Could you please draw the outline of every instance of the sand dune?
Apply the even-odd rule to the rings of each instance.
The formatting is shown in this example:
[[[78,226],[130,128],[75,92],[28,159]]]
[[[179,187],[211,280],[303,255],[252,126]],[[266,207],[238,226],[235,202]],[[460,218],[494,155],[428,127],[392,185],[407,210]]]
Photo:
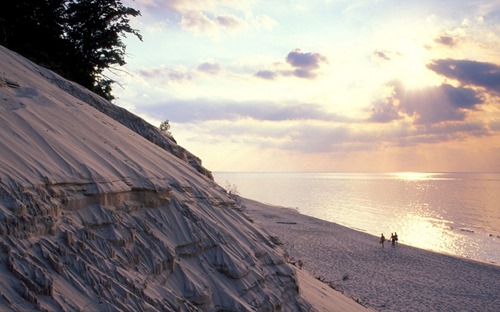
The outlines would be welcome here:
[[[201,161],[147,123],[86,90],[0,46],[0,311],[298,311],[357,311],[363,308],[287,263],[282,248],[257,224],[250,222],[238,203],[221,187],[212,180],[210,172],[201,166]]]

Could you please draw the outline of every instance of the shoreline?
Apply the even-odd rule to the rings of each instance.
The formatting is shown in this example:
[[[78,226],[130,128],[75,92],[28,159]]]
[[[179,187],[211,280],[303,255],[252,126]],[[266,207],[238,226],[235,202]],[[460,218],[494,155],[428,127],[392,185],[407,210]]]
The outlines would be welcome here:
[[[434,250],[411,245],[403,243],[396,243],[399,245],[405,246],[417,249],[426,252],[434,253],[455,258],[466,261],[475,262],[479,264],[492,265],[500,268],[500,262],[492,262],[494,261],[489,262],[485,260],[475,259],[455,254],[449,252]],[[298,213],[309,217],[321,220],[327,222],[332,223],[336,225],[344,227],[350,230],[366,234],[370,236],[374,237],[375,240],[379,240],[380,237],[370,233],[364,229],[358,228],[349,227],[348,225],[340,224],[333,221],[329,221],[325,220],[312,216],[307,215],[302,213],[298,210],[297,211]],[[390,247],[391,242],[387,234],[385,243],[386,247]],[[293,208],[281,207],[287,209],[295,209]],[[264,204],[270,206],[274,206],[271,204]]]
[[[272,203],[260,202],[257,200],[245,198],[241,197],[246,201],[255,202],[266,206],[275,208],[280,209],[290,209],[297,212],[299,214],[311,218],[334,224],[337,226],[343,227],[350,230],[368,235],[379,241],[380,237],[371,233],[364,229],[360,228],[352,227],[348,225],[322,219],[318,217],[312,216],[301,212],[299,208],[295,208],[277,205]],[[444,255],[464,260],[465,261],[478,262],[476,263],[490,265],[500,267],[500,261],[498,262],[484,260],[471,258],[464,256],[457,255],[450,252],[428,249],[403,243],[398,243],[398,244],[409,247],[418,249],[427,252],[435,253]],[[385,245],[390,247],[391,243],[389,239],[390,235],[385,234]],[[288,224],[286,223],[292,224],[297,222],[291,221],[279,221],[276,223]],[[488,236],[493,236],[493,234],[488,234]],[[497,238],[500,238],[498,235]]]
[[[221,185],[232,183],[239,195],[267,204],[297,209],[300,213],[335,223],[380,237],[381,232],[388,236],[395,231],[400,235],[400,242],[423,249],[457,256],[486,263],[500,264],[500,213],[495,205],[497,194],[496,190],[500,187],[500,175],[496,173],[466,175],[462,173],[414,173],[410,176],[396,173],[347,173],[329,172],[307,173],[220,173],[215,172],[214,176]]]
[[[371,309],[379,311],[427,311],[431,310],[456,311],[500,311],[500,297],[498,293],[500,286],[500,266],[400,244],[395,248],[388,246],[381,248],[377,237],[367,233],[354,230],[341,225],[301,214],[296,209],[273,206],[242,198],[246,212],[254,222],[281,241],[293,261],[302,260],[304,270],[308,271],[312,276],[329,284],[334,288]]]

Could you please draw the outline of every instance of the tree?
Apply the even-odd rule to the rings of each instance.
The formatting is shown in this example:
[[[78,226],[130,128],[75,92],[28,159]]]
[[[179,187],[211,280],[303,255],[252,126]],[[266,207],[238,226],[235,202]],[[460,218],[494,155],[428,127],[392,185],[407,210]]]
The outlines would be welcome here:
[[[114,81],[102,75],[104,70],[116,65],[124,66],[125,47],[121,37],[128,33],[132,34],[142,40],[142,35],[130,26],[129,16],[140,16],[140,11],[124,6],[119,0],[72,0],[67,5],[67,26],[65,30],[65,37],[74,45],[76,57],[75,61],[78,65],[78,71],[74,73],[76,81],[109,99],[113,99],[110,86]]]
[[[66,0],[19,0],[15,1],[5,1],[2,5],[0,12],[0,44],[1,44],[27,57],[33,61],[47,67],[58,70],[57,69],[61,67],[56,65],[58,59],[60,59],[63,53],[65,44],[62,37],[64,21],[64,4]]]
[[[170,127],[169,120],[162,121],[159,127],[160,131],[167,135],[167,136],[171,138],[172,136],[171,132],[170,131]]]
[[[66,78],[76,82],[108,99],[113,99],[111,86],[114,81],[103,75],[103,71],[114,66],[121,66],[125,64],[125,46],[121,38],[127,34],[132,34],[142,40],[140,33],[131,27],[129,17],[134,17],[140,15],[139,11],[125,6],[118,0],[17,0],[4,2],[0,11],[0,43],[40,64],[57,72]]]

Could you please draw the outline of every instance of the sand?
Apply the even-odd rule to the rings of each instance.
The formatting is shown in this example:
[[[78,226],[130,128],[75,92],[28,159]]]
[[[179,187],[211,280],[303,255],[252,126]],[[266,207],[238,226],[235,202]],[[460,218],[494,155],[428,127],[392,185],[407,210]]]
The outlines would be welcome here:
[[[303,270],[327,283],[332,287],[373,310],[382,311],[500,311],[500,267],[443,254],[428,251],[400,244],[393,249],[388,244],[382,249],[377,237],[347,228],[340,225],[304,215],[293,209],[271,206],[246,199],[242,200],[249,215],[255,222],[280,239],[287,251],[292,262],[303,261]]]
[[[301,299],[294,268],[284,261],[282,248],[274,243],[258,226],[249,222],[235,201],[198,166],[193,165],[192,157],[157,129],[77,85],[0,46],[0,311],[271,311],[308,311],[309,304]],[[111,117],[118,116],[121,122]]]
[[[372,310],[358,303],[353,299],[332,288],[327,284],[318,280],[305,270],[297,269],[296,272],[298,278],[300,294],[304,299],[312,305],[312,308],[319,312],[346,312],[369,311]]]

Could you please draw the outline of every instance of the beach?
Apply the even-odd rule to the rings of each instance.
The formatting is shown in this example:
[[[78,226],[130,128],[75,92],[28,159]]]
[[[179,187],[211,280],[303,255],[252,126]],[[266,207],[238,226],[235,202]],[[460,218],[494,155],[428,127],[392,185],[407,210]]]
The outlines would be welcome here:
[[[309,272],[312,276],[326,283],[336,290],[369,308],[378,311],[500,311],[500,266],[493,265],[424,250],[400,244],[393,248],[388,242],[383,249],[377,237],[336,224],[300,214],[296,209],[271,206],[247,199],[242,199],[247,213],[253,221],[281,241],[287,251],[290,263],[303,262],[302,270]],[[391,233],[385,233],[386,237]]]

